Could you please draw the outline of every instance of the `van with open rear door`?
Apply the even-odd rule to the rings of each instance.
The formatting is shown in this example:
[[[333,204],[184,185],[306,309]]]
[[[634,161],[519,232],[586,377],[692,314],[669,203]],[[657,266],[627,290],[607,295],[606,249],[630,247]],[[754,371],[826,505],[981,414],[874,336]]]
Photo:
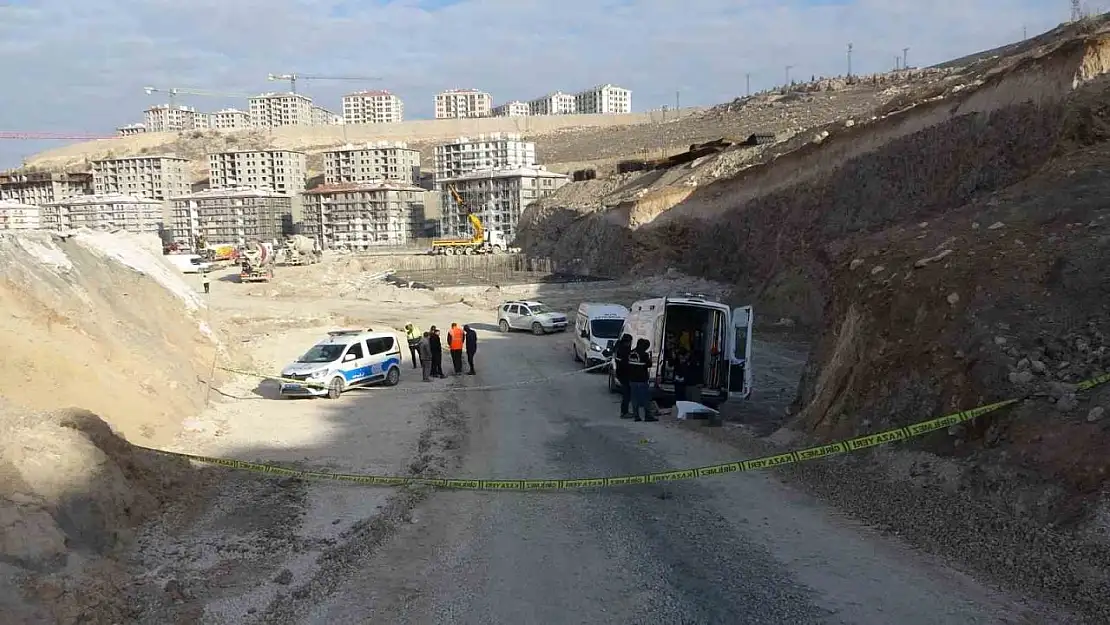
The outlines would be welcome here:
[[[688,384],[701,383],[700,403],[715,407],[730,399],[743,399],[750,396],[752,389],[752,334],[754,311],[750,305],[734,309],[699,295],[683,295],[643,300],[633,303],[621,333],[633,336],[633,348],[640,338],[649,340],[653,367],[650,383],[653,399],[663,406],[674,402],[674,358],[681,348],[691,354],[693,369]],[[620,384],[610,367],[609,387],[612,392],[619,392]],[[612,357],[612,350],[607,350],[607,357]]]

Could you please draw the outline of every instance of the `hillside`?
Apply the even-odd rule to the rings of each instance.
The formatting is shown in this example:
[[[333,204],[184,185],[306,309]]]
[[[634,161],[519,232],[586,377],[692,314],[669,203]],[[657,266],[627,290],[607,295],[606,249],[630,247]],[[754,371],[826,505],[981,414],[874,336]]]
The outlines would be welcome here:
[[[931,506],[984,508],[1000,532],[978,527],[979,544],[954,537],[929,546],[968,560],[969,567],[1011,571],[1006,575],[1034,591],[1067,594],[1081,610],[1107,618],[1104,596],[1110,548],[1105,532],[1110,389],[1077,392],[1076,383],[1110,369],[1110,285],[1100,269],[1110,265],[1110,214],[1101,198],[1110,190],[1110,30],[1105,19],[1073,24],[936,75],[938,80],[904,90],[869,114],[829,121],[774,145],[730,149],[671,169],[572,184],[526,212],[517,243],[529,251],[599,275],[649,274],[670,269],[731,284],[734,303],[752,303],[765,324],[787,317],[813,333],[816,342],[794,407],[779,436],[825,441],[860,435],[1015,396],[1030,398],[1015,409],[931,435],[909,447],[918,451],[875,468],[904,493],[929,483],[930,496],[901,494],[902,506],[928,500]],[[1074,546],[1062,559],[1013,568],[988,546],[1040,539],[1049,529]],[[868,494],[843,486],[866,509]]]

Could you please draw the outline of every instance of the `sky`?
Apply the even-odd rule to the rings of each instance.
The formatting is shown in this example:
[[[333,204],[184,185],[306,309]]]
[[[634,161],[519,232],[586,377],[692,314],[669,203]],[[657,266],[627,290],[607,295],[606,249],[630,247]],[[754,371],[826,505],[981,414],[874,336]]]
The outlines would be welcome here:
[[[287,83],[266,81],[269,73],[367,77],[371,81],[298,81],[298,90],[335,112],[344,93],[364,89],[388,89],[404,99],[407,119],[431,118],[434,93],[450,88],[478,88],[492,93],[496,103],[534,98],[555,90],[572,92],[607,82],[631,89],[634,111],[675,105],[676,91],[681,106],[714,105],[744,95],[749,72],[753,91],[783,83],[787,64],[794,79],[847,73],[847,44],[853,43],[853,73],[889,70],[904,47],[911,66],[924,66],[1008,43],[1048,30],[1069,18],[1068,0],[547,0],[0,0],[0,130],[111,135],[118,126],[142,121],[143,110],[166,99],[143,92],[145,86],[241,93],[287,90]],[[0,169],[18,166],[24,156],[55,146],[59,141],[0,140]],[[244,98],[180,96],[178,102],[206,110],[247,106]]]

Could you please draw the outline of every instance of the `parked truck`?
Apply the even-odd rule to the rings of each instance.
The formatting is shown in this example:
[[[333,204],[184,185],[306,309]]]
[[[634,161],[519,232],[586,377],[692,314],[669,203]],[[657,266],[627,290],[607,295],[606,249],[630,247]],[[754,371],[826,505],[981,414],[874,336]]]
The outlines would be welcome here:
[[[509,250],[504,233],[487,231],[481,221],[464,202],[460,195],[454,186],[448,186],[449,191],[460,208],[464,211],[473,231],[472,237],[446,238],[433,239],[429,254],[439,255],[502,254]]]
[[[322,251],[318,248],[316,240],[300,234],[295,234],[286,239],[284,250],[284,263],[288,265],[297,265],[314,264],[320,262],[322,258]]]
[[[239,250],[239,256],[241,263],[240,282],[267,282],[273,278],[273,266],[274,252],[272,244],[258,241],[250,241]]]

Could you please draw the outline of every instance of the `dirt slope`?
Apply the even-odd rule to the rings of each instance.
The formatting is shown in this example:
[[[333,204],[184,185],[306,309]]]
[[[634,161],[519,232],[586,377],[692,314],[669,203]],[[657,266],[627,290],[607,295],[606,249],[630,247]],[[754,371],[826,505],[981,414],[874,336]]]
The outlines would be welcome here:
[[[0,344],[0,508],[0,607],[8,623],[123,622],[128,614],[118,591],[124,579],[118,560],[131,540],[131,529],[158,512],[169,498],[186,497],[197,476],[182,465],[135,450],[127,440],[155,446],[171,439],[182,418],[203,407],[212,356],[219,345],[204,321],[203,304],[175,270],[163,262],[156,238],[85,232],[63,241],[44,232],[0,235]]]
[[[1103,618],[1110,557],[1106,536],[1110,390],[1077,394],[1073,383],[1110,368],[1110,284],[1103,273],[1110,264],[1110,213],[1102,200],[1110,184],[1109,146],[1110,38],[1104,23],[1088,22],[1063,28],[1009,57],[986,58],[930,87],[904,94],[862,124],[837,123],[799,135],[799,143],[771,146],[740,172],[694,180],[696,174],[730,154],[709,158],[682,170],[628,178],[622,186],[593,181],[602,193],[589,199],[578,184],[527,214],[519,243],[528,251],[599,273],[648,273],[670,268],[733,284],[733,299],[753,302],[765,322],[788,316],[815,330],[819,338],[788,427],[813,440],[830,440],[902,425],[1001,398],[1032,396],[1018,408],[914,443],[934,459],[887,471],[953,491],[965,491],[1014,517],[1038,520],[1043,529],[1066,532],[1078,550],[1042,580],[1025,580],[1042,590],[1069,595],[1081,610]]]

